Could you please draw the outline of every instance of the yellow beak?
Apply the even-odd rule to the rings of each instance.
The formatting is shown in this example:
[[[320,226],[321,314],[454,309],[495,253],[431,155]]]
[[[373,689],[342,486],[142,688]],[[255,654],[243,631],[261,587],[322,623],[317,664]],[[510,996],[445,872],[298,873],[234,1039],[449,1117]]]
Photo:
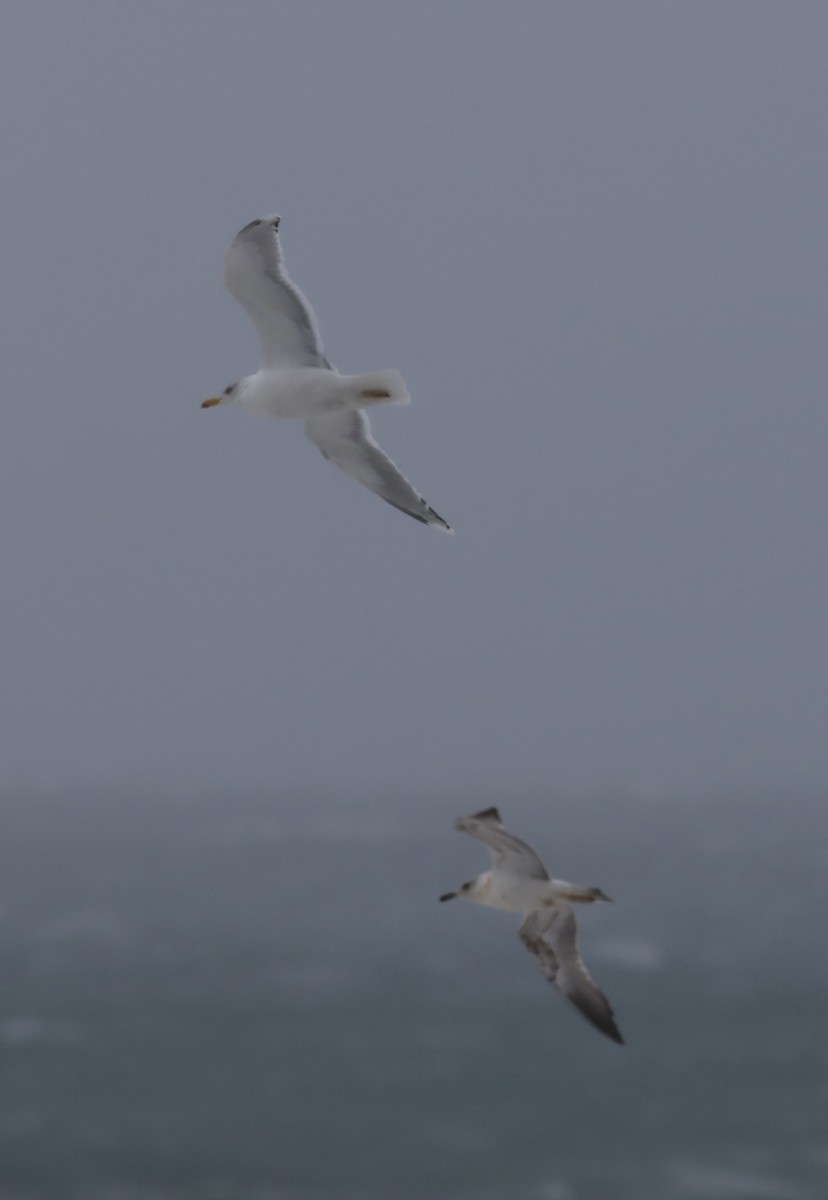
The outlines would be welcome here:
[[[201,408],[205,409],[210,408],[221,403],[221,397],[213,397],[206,400],[201,404]]]

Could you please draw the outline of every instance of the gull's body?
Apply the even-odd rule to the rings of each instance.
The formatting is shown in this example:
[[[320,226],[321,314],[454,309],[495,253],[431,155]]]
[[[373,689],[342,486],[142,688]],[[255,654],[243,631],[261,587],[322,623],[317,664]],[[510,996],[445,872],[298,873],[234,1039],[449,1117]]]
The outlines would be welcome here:
[[[455,821],[455,829],[469,834],[486,844],[492,856],[492,868],[439,899],[465,898],[480,904],[522,914],[525,919],[519,930],[519,937],[537,960],[547,979],[599,1030],[614,1041],[623,1044],[610,1004],[587,972],[578,952],[576,922],[571,904],[610,900],[600,889],[571,884],[566,881],[550,878],[542,862],[529,846],[506,831],[495,807]]]
[[[250,223],[236,236],[224,255],[225,285],[252,318],[262,345],[262,366],[258,372],[227,387],[222,395],[203,402],[202,408],[230,402],[264,415],[304,420],[306,433],[323,455],[395,507],[427,525],[450,531],[450,527],[421,497],[372,438],[365,407],[378,403],[405,404],[410,400],[400,373],[391,369],[350,376],[337,373],[324,354],[314,314],[308,302],[284,271],[278,233],[280,217],[273,215]]]

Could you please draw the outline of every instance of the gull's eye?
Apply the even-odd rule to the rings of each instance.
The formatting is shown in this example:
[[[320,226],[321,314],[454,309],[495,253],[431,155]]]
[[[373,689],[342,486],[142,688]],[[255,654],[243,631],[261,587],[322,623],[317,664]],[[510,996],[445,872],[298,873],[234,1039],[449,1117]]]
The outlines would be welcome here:
[[[228,395],[233,391],[234,385],[228,385],[224,390],[224,395]]]
[[[272,226],[274,230],[278,230],[280,222],[280,218],[276,218],[272,223]]]

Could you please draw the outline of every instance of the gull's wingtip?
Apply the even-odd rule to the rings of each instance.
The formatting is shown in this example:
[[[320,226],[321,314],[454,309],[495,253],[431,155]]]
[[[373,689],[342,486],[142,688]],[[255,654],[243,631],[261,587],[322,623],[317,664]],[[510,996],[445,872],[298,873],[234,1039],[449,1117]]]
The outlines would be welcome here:
[[[423,506],[425,511],[411,505],[399,501],[386,494],[379,492],[382,499],[391,506],[430,528],[437,530],[444,533],[453,534],[455,530],[419,496],[418,500]],[[324,457],[329,457],[321,446]]]
[[[453,536],[454,530],[452,526],[443,518],[429,505],[423,501],[427,510],[428,516],[423,519],[426,524],[439,531]]]
[[[474,831],[474,827],[473,822],[482,821],[502,825],[499,813],[496,807],[490,807],[478,812],[457,818],[454,823],[455,830],[466,833]]]
[[[263,217],[253,219],[238,231],[235,238],[240,238],[263,226],[271,228],[274,232],[278,232],[281,219],[279,214],[274,213]]]
[[[553,981],[562,993],[595,1028],[609,1039],[620,1045],[625,1044],[615,1019],[615,1015],[609,1002],[603,993],[586,974],[585,970],[581,970],[581,979],[574,981],[564,981],[562,985],[557,981]]]
[[[495,821],[501,824],[501,818],[498,809],[494,806],[490,806],[490,807],[470,815],[473,819]]]
[[[620,1045],[625,1045],[624,1039],[620,1032],[612,1014],[604,1015],[602,1020],[597,1020],[592,1017],[588,1017],[597,1029],[604,1034],[607,1038]]]

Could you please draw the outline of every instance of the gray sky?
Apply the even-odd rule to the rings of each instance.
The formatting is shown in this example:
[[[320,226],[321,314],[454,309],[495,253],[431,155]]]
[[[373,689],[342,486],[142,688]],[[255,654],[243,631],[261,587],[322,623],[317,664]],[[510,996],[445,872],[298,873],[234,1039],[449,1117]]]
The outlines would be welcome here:
[[[173,785],[421,792],[464,789],[804,788],[825,785],[826,269],[824,90],[828,13],[824,4],[734,3],[142,3],[6,4],[0,46],[3,181],[2,282],[3,437],[0,443],[1,783],[36,786],[153,780]],[[221,253],[239,226],[278,210],[288,269],[314,304],[328,355],[344,372],[399,367],[415,403],[372,417],[380,442],[458,533],[445,538],[402,516],[324,462],[297,425],[198,407],[201,400],[258,365],[258,344],[246,316],[221,286]]]

